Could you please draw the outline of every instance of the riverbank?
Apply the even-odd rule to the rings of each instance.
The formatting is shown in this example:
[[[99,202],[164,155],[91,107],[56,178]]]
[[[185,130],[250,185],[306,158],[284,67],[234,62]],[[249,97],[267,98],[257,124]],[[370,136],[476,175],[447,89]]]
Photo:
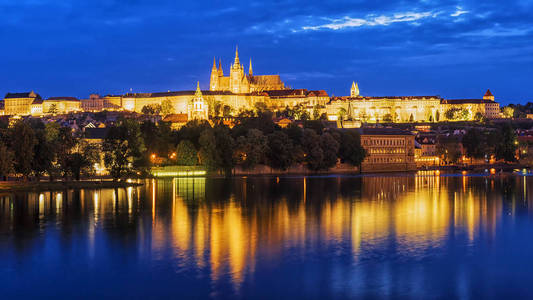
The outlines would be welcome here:
[[[48,181],[6,181],[0,182],[0,192],[34,191],[41,191],[45,190],[47,191],[71,189],[91,189],[114,188],[124,188],[132,186],[139,186],[143,183],[122,181],[118,182],[110,181],[93,181],[81,181],[56,181],[52,182]]]

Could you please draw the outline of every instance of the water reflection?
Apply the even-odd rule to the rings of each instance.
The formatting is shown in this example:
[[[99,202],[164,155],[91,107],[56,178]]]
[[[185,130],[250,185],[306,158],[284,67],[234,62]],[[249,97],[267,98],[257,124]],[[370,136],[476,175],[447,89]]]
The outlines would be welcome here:
[[[409,265],[407,274],[397,268],[404,262],[426,260],[444,255],[452,247],[458,247],[465,253],[475,251],[476,244],[496,240],[501,227],[520,214],[531,215],[533,199],[527,192],[533,180],[516,176],[484,177],[448,177],[420,174],[415,176],[337,177],[313,178],[240,178],[232,180],[196,178],[183,178],[168,180],[147,180],[144,187],[120,189],[51,192],[4,195],[0,199],[0,231],[6,255],[20,259],[33,255],[53,256],[70,251],[59,245],[56,254],[45,253],[37,246],[42,239],[60,239],[63,244],[84,246],[76,250],[77,258],[91,265],[112,251],[128,254],[136,264],[143,262],[163,269],[168,267],[176,274],[186,273],[208,283],[209,295],[217,297],[227,282],[233,290],[225,292],[238,294],[262,283],[258,281],[273,268],[284,270],[284,265],[299,266],[308,272],[313,269],[312,264],[327,265],[323,274],[305,273],[309,278],[287,279],[302,281],[302,293],[317,291],[319,284],[304,284],[307,279],[327,277],[330,283],[326,295],[370,296],[365,288],[372,287],[376,295],[392,295],[403,290],[423,289],[424,278],[428,276],[427,269]],[[458,266],[450,271],[453,288],[449,293],[454,296],[473,291],[466,282],[470,271]]]

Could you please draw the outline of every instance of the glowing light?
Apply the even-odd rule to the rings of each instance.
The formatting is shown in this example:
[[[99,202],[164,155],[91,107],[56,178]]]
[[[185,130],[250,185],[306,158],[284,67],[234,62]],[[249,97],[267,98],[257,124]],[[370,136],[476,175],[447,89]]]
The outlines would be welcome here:
[[[199,170],[195,171],[155,171],[151,174],[156,177],[178,177],[197,176],[202,176],[206,175],[207,172],[203,170],[197,171]]]
[[[490,174],[495,174],[496,172],[497,171],[493,168],[490,169]]]

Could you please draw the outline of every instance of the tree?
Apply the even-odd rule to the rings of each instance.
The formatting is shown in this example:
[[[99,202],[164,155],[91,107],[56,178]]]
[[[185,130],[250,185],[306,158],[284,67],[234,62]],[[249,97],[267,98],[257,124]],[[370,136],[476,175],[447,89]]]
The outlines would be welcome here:
[[[56,155],[56,163],[63,176],[63,177],[67,177],[70,172],[69,162],[72,149],[77,145],[78,141],[72,134],[72,130],[67,127],[61,127],[56,140],[52,142]]]
[[[321,115],[320,114],[320,108],[321,108],[319,104],[316,104],[313,108],[313,120],[319,120]]]
[[[323,164],[324,154],[322,148],[320,144],[320,136],[314,131],[309,129],[305,129],[303,134],[302,141],[302,146],[305,153],[305,162],[308,169],[315,171],[322,169]]]
[[[414,122],[414,117],[412,113],[411,113],[409,118],[409,122],[411,123]]]
[[[517,141],[517,137],[515,132],[510,124],[504,124],[502,128],[500,129],[499,133],[500,137],[498,143],[496,144],[495,155],[497,159],[502,159],[509,162],[513,162],[517,160],[515,156],[517,148],[518,143]]]
[[[510,106],[507,106],[502,109],[503,115],[507,118],[512,118],[514,117],[514,113],[515,109],[514,108]]]
[[[124,119],[116,126],[110,128],[107,136],[103,143],[104,161],[106,165],[110,170],[110,173],[114,180],[118,180],[126,176],[130,176],[136,173],[142,173],[147,171],[148,161],[145,151],[146,150],[140,130],[140,126],[137,121],[130,119]]]
[[[67,161],[67,165],[70,173],[75,180],[80,180],[82,174],[87,176],[94,174],[94,164],[100,161],[100,149],[97,145],[88,143],[81,140],[76,146],[75,151],[68,156]]]
[[[462,142],[463,146],[466,151],[466,155],[471,158],[482,158],[485,156],[486,152],[485,153],[486,147],[484,147],[486,141],[483,132],[475,128],[471,128],[473,129],[468,130],[463,137]]]
[[[263,102],[258,102],[254,103],[254,106],[257,113],[263,112],[268,110],[267,105]]]
[[[14,166],[15,172],[23,175],[25,179],[31,174],[32,170],[32,163],[34,155],[34,147],[36,143],[35,135],[33,130],[26,121],[19,120],[13,127],[11,131],[11,139],[12,143],[11,148],[16,155],[15,156]]]
[[[287,135],[281,131],[276,131],[268,135],[268,147],[267,158],[269,166],[275,169],[286,170],[292,165],[293,161],[291,153],[293,146],[291,141]]]
[[[325,131],[320,137],[320,145],[322,149],[323,155],[323,160],[321,166],[321,170],[327,170],[335,166],[337,162],[337,155],[339,148],[339,144],[332,135]]]
[[[11,173],[13,169],[14,155],[12,151],[1,142],[0,143],[0,176],[2,180],[6,180],[7,176]]]
[[[162,106],[158,104],[150,104],[142,107],[141,111],[143,114],[150,115],[156,115],[160,114],[162,110]]]
[[[458,119],[458,114],[460,110],[459,108],[450,108],[445,112],[445,116],[447,120],[454,120]]]
[[[197,153],[196,149],[194,145],[191,141],[187,140],[182,140],[178,145],[176,150],[177,156],[177,165],[193,166],[197,164]]]
[[[32,170],[35,176],[38,178],[46,172],[49,176],[50,180],[52,180],[56,174],[55,162],[57,157],[56,153],[59,145],[54,143],[56,140],[59,132],[54,140],[48,140],[47,136],[52,134],[46,132],[46,128],[45,130],[35,130],[35,144],[33,150]],[[55,130],[55,126],[48,126],[48,128]]]
[[[338,119],[342,121],[343,119],[344,121],[344,118],[347,112],[345,108],[344,107],[340,107],[338,110]]]
[[[58,113],[57,105],[55,104],[51,104],[48,111],[49,114],[54,114],[54,115]]]
[[[229,127],[221,125],[214,128],[214,134],[216,143],[216,147],[218,154],[218,160],[217,165],[218,169],[223,171],[227,177],[231,174],[234,167],[234,159],[233,155],[234,147],[234,141],[230,134]]]
[[[338,154],[339,154],[339,157],[343,163],[348,163],[354,166],[360,166],[360,165],[364,159],[366,154],[364,149],[361,145],[360,140],[360,136],[357,132],[344,130],[338,133],[339,137],[338,139],[340,143]]]
[[[461,155],[460,146],[459,142],[456,137],[450,136],[440,136],[437,140],[436,150],[439,155],[443,160],[444,162],[449,163],[447,162],[457,163]]]
[[[237,163],[241,164],[244,169],[250,169],[261,163],[265,160],[265,156],[267,152],[268,146],[268,140],[261,130],[254,129],[250,129],[246,136],[240,136],[237,140],[236,153],[236,157]]]
[[[217,168],[218,155],[217,151],[216,140],[212,128],[207,128],[202,131],[200,135],[199,140],[200,149],[198,154],[199,158],[199,163],[205,167],[210,171],[216,170]]]
[[[223,116],[226,117],[230,117],[233,112],[233,111],[232,107],[228,105],[224,105],[223,108]]]
[[[475,120],[479,122],[483,122],[485,119],[485,118],[481,112],[477,112],[474,117],[474,121]]]
[[[162,100],[161,107],[161,114],[166,115],[173,114],[174,112],[174,107],[172,104],[171,100],[167,99],[163,101]]]

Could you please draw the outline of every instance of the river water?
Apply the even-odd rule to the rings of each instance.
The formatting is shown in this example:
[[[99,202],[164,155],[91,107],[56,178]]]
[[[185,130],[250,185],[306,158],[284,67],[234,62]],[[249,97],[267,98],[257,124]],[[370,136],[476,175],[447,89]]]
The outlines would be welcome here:
[[[186,178],[162,180],[146,180],[144,186],[124,189],[86,190],[54,192],[8,194],[0,196],[0,298],[168,298],[172,299],[213,298],[273,299],[412,298],[470,299],[479,298],[533,298],[533,177],[515,175],[493,176],[437,176],[427,173],[422,175],[338,176],[314,177],[256,177],[225,179]]]

